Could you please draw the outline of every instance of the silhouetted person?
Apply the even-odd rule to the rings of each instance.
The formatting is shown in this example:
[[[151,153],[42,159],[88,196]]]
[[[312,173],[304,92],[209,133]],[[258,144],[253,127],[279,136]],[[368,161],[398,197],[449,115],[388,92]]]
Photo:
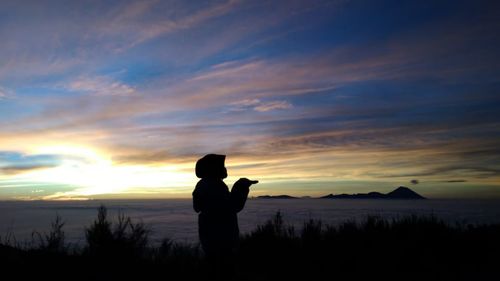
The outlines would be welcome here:
[[[249,180],[245,178],[240,178],[233,186],[231,193],[223,180],[227,175],[227,171],[224,165],[225,159],[225,155],[208,154],[196,162],[196,176],[201,178],[193,192],[193,205],[194,209],[199,215],[198,225],[200,242],[208,260],[217,278],[224,278],[230,276],[233,269],[231,264],[239,239],[239,231],[237,217],[237,213],[243,209],[249,192],[250,185],[259,182]]]

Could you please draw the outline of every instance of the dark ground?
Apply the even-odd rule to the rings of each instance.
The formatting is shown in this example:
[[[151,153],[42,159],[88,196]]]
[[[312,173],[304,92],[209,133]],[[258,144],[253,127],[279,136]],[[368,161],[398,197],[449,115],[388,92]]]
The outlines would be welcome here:
[[[368,217],[362,222],[347,221],[337,226],[330,226],[314,220],[305,222],[302,229],[296,229],[286,224],[279,213],[263,225],[259,226],[252,232],[242,237],[238,251],[225,268],[233,268],[231,275],[234,280],[370,280],[378,279],[389,280],[500,280],[500,224],[488,225],[449,225],[434,217],[424,216],[411,216],[396,220],[386,220],[376,217]],[[0,262],[4,280],[206,280],[210,278],[210,264],[204,258],[199,246],[174,243],[166,238],[160,246],[152,247],[148,240],[149,230],[143,223],[135,223],[123,216],[113,223],[108,220],[105,209],[101,208],[95,223],[86,229],[86,244],[78,248],[64,243],[63,221],[59,218],[54,221],[51,233],[33,235],[33,240],[22,244],[12,242],[13,239],[4,237],[0,244]]]

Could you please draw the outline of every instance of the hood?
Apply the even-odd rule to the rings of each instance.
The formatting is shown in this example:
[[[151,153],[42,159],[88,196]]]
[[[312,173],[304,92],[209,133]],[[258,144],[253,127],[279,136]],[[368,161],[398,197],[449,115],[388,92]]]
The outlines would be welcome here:
[[[227,171],[225,167],[225,160],[226,156],[224,155],[212,154],[208,154],[203,157],[197,161],[195,169],[196,175],[199,178],[212,178],[223,179],[227,177]]]

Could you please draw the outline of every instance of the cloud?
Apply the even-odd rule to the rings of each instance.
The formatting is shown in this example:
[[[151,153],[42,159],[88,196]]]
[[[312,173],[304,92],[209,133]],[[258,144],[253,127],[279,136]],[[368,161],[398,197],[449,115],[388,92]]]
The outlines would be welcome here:
[[[272,101],[270,102],[262,103],[254,107],[254,110],[261,112],[265,112],[270,111],[284,109],[289,109],[293,107],[289,102],[285,101]]]
[[[0,174],[9,175],[15,175],[33,171],[35,170],[46,169],[56,167],[56,165],[31,165],[29,166],[4,166],[0,167]]]
[[[84,201],[92,199],[87,196],[83,196],[78,194],[79,193],[72,191],[68,191],[70,192],[56,192],[52,194],[43,196],[36,197],[36,200],[53,200],[70,201],[68,200],[75,201]]]
[[[12,97],[13,95],[13,91],[9,89],[5,88],[1,86],[0,87],[0,100],[5,98]]]
[[[276,110],[286,109],[293,108],[292,104],[286,101],[271,101],[263,102],[259,99],[246,99],[230,103],[230,111],[241,111],[245,110],[252,109],[259,112],[264,112]]]
[[[81,11],[85,9],[88,13],[71,12],[71,18],[54,2],[41,6],[35,1],[28,1],[22,4],[14,3],[9,4],[10,17],[3,20],[0,26],[0,32],[7,43],[0,45],[0,81],[5,80],[20,86],[26,85],[27,81],[37,82],[91,72],[103,66],[107,62],[148,41],[178,31],[193,28],[205,22],[232,12],[240,2],[231,0],[222,2],[216,1],[195,5],[182,1],[140,1],[124,2],[119,5],[82,3],[74,2],[68,4],[67,8],[74,11]],[[149,59],[160,60],[160,54],[141,54]],[[179,55],[174,53],[169,60],[175,60]],[[172,38],[173,46],[178,38]]]
[[[130,149],[122,154],[118,153],[113,157],[113,161],[118,164],[143,164],[166,163],[177,163],[181,162],[182,158],[178,156],[172,154],[165,150],[160,150],[156,151],[152,150],[144,150]]]
[[[66,87],[69,91],[79,91],[88,93],[99,96],[127,96],[132,95],[136,93],[136,89],[131,86],[121,82],[105,76],[98,76],[94,77],[82,76],[70,82]]]
[[[261,103],[262,102],[258,99],[243,99],[245,100],[235,101],[237,102],[233,102],[229,105],[236,107],[250,107],[255,106]]]
[[[121,52],[155,38],[183,30],[193,28],[200,25],[209,20],[222,16],[231,12],[242,2],[238,0],[230,0],[216,3],[209,3],[198,7],[187,4],[187,2],[177,3],[176,10],[172,10],[171,6],[160,1],[143,1],[122,6],[110,12],[111,19],[104,21],[99,21],[96,31],[100,36],[114,38],[120,45],[115,44],[116,50]]]
[[[52,168],[58,166],[60,163],[60,156],[56,155],[36,154],[26,154],[15,151],[0,151],[0,173],[6,175],[15,175],[42,169]]]

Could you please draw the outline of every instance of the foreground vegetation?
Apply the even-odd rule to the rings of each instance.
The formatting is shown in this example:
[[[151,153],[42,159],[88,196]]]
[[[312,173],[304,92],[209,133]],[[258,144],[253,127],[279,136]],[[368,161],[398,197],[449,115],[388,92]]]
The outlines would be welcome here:
[[[401,219],[389,220],[371,216],[360,222],[348,221],[336,226],[326,225],[316,220],[307,221],[299,230],[285,223],[281,214],[277,213],[274,217],[248,234],[242,236],[240,248],[235,259],[235,280],[346,280],[376,278],[407,280],[499,280],[500,274],[500,224],[488,225],[449,225],[433,216],[409,216]],[[49,233],[34,233],[32,242],[20,244],[5,236],[0,242],[0,262],[3,275],[18,279],[34,278],[52,280],[205,280],[208,267],[199,246],[175,243],[166,238],[159,246],[152,246],[149,240],[150,230],[143,224],[121,215],[113,223],[108,219],[106,209],[102,206],[98,211],[98,217],[85,231],[85,245],[78,247],[66,244],[61,217],[56,218]]]

